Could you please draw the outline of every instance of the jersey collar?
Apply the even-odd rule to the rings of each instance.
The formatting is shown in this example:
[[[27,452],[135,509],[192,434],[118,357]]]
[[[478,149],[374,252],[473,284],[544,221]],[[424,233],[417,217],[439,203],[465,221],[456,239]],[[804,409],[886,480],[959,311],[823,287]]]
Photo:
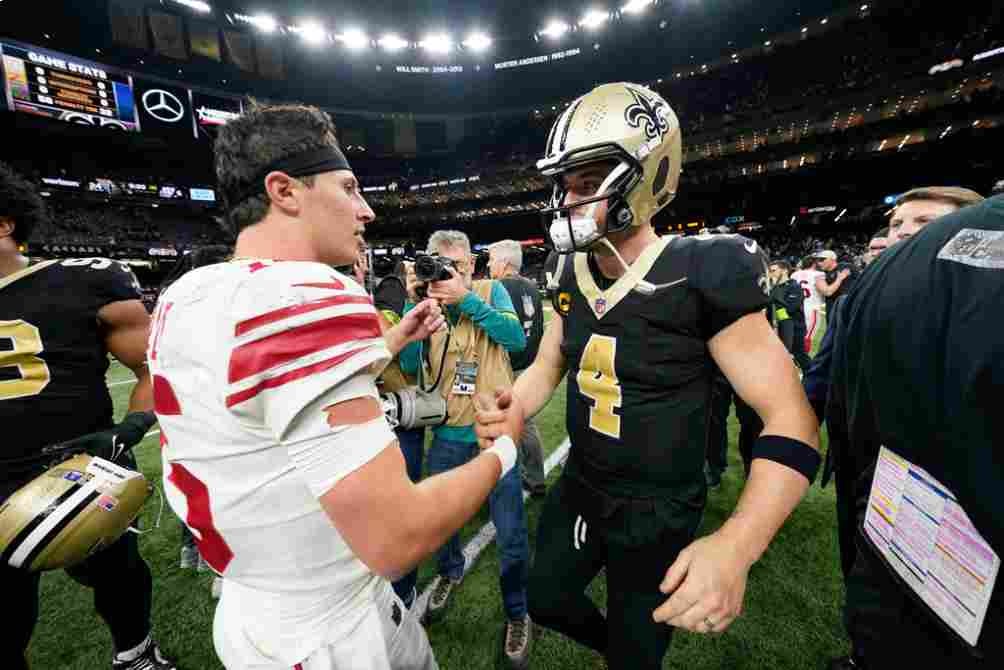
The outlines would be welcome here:
[[[10,285],[19,279],[23,278],[59,262],[59,259],[54,259],[31,265],[26,267],[19,271],[0,279],[0,290]]]
[[[637,278],[644,279],[673,237],[665,236],[651,243],[631,265],[633,273],[625,273],[606,291],[599,289],[588,263],[588,253],[580,252],[575,254],[574,271],[579,290],[585,298],[597,320],[602,320],[605,315],[610,313],[618,303],[626,297],[637,285]]]

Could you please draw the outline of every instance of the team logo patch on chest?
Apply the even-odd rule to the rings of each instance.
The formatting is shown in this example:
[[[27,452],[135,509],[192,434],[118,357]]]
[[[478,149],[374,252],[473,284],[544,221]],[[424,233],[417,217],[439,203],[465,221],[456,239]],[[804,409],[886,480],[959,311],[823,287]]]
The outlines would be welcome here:
[[[597,315],[601,315],[605,312],[607,305],[607,301],[603,298],[597,298],[595,302],[595,311]]]
[[[570,312],[571,306],[571,295],[567,292],[562,292],[558,294],[557,309],[562,315],[566,315]]]

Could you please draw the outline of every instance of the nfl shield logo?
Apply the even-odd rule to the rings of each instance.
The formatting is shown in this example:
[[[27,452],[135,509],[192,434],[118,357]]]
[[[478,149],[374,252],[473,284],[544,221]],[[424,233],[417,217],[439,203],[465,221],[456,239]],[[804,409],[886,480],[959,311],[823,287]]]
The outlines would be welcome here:
[[[604,314],[606,307],[606,300],[603,298],[598,298],[595,303],[595,310],[597,314]]]

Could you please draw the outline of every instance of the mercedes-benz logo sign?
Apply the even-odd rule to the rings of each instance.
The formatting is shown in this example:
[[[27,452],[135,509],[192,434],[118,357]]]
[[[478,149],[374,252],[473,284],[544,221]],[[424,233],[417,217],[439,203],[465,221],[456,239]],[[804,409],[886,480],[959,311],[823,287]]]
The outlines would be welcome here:
[[[165,123],[176,123],[183,118],[185,108],[181,101],[173,94],[167,91],[159,89],[152,89],[145,92],[142,97],[142,101],[147,113],[155,119]]]

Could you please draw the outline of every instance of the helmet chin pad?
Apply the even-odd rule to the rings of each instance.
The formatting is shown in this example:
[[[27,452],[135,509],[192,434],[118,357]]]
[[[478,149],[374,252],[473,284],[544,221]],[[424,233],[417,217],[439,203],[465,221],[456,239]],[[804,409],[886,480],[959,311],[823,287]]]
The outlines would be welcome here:
[[[633,224],[635,218],[624,196],[637,181],[637,173],[633,164],[622,160],[611,171],[597,190],[597,195],[566,205],[564,201],[566,193],[558,173],[552,198],[553,206],[543,211],[545,232],[558,253],[569,253],[588,250],[595,242],[609,234],[625,230]],[[607,202],[608,206],[602,231],[596,221],[595,211],[601,202]],[[586,207],[585,214],[573,215],[571,210],[580,210]]]

